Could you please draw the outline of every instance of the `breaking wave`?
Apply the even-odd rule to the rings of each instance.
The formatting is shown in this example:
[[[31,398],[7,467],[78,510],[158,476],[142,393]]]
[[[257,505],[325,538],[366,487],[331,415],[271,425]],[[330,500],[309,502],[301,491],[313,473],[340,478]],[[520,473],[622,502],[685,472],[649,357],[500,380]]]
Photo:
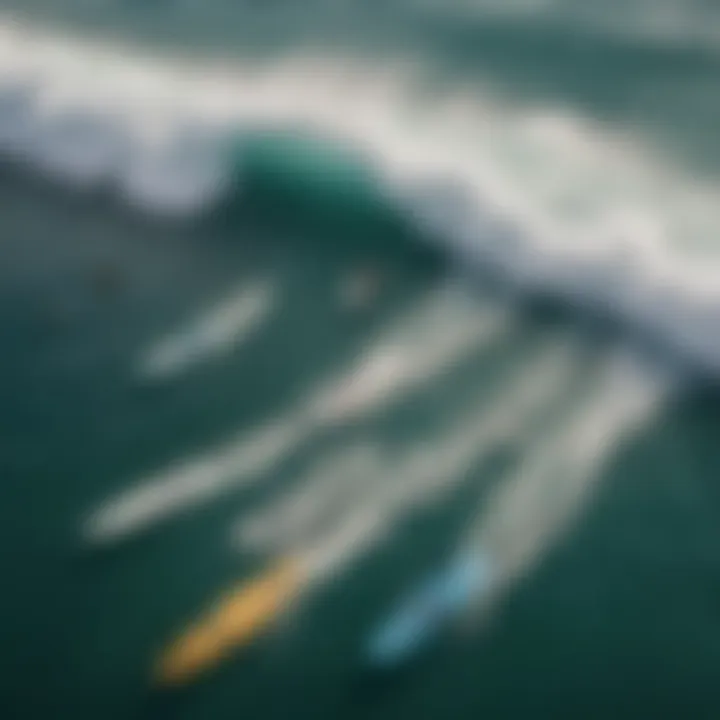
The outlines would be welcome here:
[[[181,220],[205,215],[229,200],[239,201],[260,177],[305,199],[309,193],[323,205],[363,203],[378,212],[400,216],[418,236],[495,273],[516,287],[548,294],[610,313],[673,346],[683,357],[715,374],[720,368],[720,243],[713,240],[720,225],[719,189],[710,181],[700,181],[652,150],[635,131],[600,124],[565,107],[532,105],[502,98],[477,85],[429,96],[419,68],[300,53],[271,63],[209,62],[179,58],[164,59],[104,43],[64,39],[5,19],[0,21],[0,154],[6,163],[35,172],[75,191],[109,190],[119,203],[157,218]]]

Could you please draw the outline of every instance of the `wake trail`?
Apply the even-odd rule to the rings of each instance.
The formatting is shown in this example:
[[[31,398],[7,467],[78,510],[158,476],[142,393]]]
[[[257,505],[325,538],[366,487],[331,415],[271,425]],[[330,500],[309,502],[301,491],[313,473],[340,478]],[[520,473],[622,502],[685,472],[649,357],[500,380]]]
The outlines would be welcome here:
[[[257,281],[226,298],[179,330],[163,338],[147,350],[139,360],[136,371],[141,378],[157,381],[162,381],[176,378],[194,366],[206,360],[228,353],[250,338],[252,334],[271,313],[275,303],[275,290],[269,282]]]
[[[385,460],[382,474],[372,480],[363,497],[358,497],[357,487],[344,496],[345,507],[323,531],[302,550],[311,577],[323,577],[348,563],[371,548],[391,531],[403,517],[439,502],[466,480],[470,469],[485,459],[503,441],[515,439],[531,431],[567,385],[569,376],[578,371],[579,357],[576,346],[561,345],[544,349],[540,358],[511,378],[494,394],[489,404],[473,410],[439,440]]]
[[[604,363],[594,390],[559,423],[531,443],[519,467],[496,491],[470,526],[459,548],[459,555],[479,556],[487,560],[491,569],[491,581],[476,600],[485,611],[511,583],[530,570],[570,528],[589,503],[606,466],[621,445],[628,442],[654,419],[677,385],[677,379],[664,371],[640,361],[629,349],[622,347],[615,350]]]
[[[485,619],[511,584],[534,566],[587,504],[592,490],[602,476],[602,469],[620,442],[637,432],[656,414],[659,406],[673,385],[673,380],[657,367],[644,364],[629,348],[621,346],[601,363],[589,392],[556,422],[531,439],[518,467],[491,495],[450,558],[440,568],[411,591],[393,610],[370,636],[365,658],[373,667],[384,669],[394,668],[416,656],[457,615],[465,614],[469,620]]]
[[[278,465],[281,460],[317,431],[330,426],[364,417],[448,371],[462,358],[481,350],[500,338],[511,327],[510,316],[493,306],[484,307],[472,304],[467,293],[452,287],[429,293],[421,305],[390,326],[389,331],[341,377],[311,392],[286,414],[197,457],[176,461],[167,468],[151,475],[102,504],[85,523],[83,530],[86,540],[95,543],[110,543],[132,536],[193,507],[216,498],[222,493],[248,486]]]

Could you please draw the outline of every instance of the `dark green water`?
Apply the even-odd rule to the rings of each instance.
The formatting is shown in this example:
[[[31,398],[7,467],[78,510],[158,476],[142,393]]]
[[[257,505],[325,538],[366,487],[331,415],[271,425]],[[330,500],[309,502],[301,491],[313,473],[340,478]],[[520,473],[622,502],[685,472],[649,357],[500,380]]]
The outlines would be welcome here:
[[[106,196],[79,199],[8,169],[0,180],[0,531],[2,542],[0,621],[0,716],[10,718],[196,719],[253,718],[717,718],[720,651],[720,492],[718,488],[720,405],[710,391],[691,386],[671,397],[636,435],[612,448],[596,489],[578,517],[501,600],[481,633],[448,633],[406,670],[378,684],[367,677],[360,659],[364,641],[397,596],[443,559],[527,447],[522,443],[500,448],[448,497],[393,525],[388,536],[307,595],[258,642],[191,687],[167,694],[150,689],[149,669],[159,649],[223,589],[265,567],[267,557],[239,550],[229,539],[233,523],[278,498],[307,474],[319,457],[364,438],[398,449],[425,443],[479,391],[489,393],[555,336],[591,336],[592,353],[581,375],[617,341],[618,327],[598,331],[572,311],[529,306],[519,312],[513,332],[465,358],[457,367],[359,424],[303,441],[257,482],[107,550],[82,541],[81,524],[100,503],[144,475],[282,415],[320,381],[348,367],[377,331],[459,270],[443,253],[428,250],[397,217],[379,214],[368,196],[358,210],[357,191],[370,194],[364,177],[349,189],[287,172],[287,152],[278,151],[287,185],[280,187],[267,156],[249,194],[208,219],[172,226],[130,213]],[[236,43],[238,53],[303,42],[367,45],[375,27],[377,52],[403,47],[435,53],[441,76],[472,77],[481,70],[502,88],[578,104],[593,115],[642,125],[653,115],[652,135],[675,143],[685,164],[701,158],[709,174],[715,172],[714,103],[706,90],[715,76],[716,58],[692,48],[654,49],[626,37],[575,46],[566,31],[574,15],[535,31],[506,20],[480,26],[418,14],[410,25],[399,21],[409,9],[391,3],[351,22],[340,11],[252,10],[247,4],[207,9],[153,2],[44,7],[34,2],[25,10],[63,18],[67,26],[213,51]],[[271,278],[279,292],[276,310],[236,351],[200,363],[166,385],[139,381],[133,369],[148,346],[238,286],[259,276]],[[367,266],[378,268],[383,281],[376,301],[360,311],[343,308],[338,289],[349,275]],[[688,77],[695,80],[697,110],[678,102]],[[604,43],[615,43],[613,70]],[[569,382],[563,402],[575,402]]]
[[[579,525],[511,595],[486,633],[458,646],[444,643],[381,692],[360,682],[357,646],[395,592],[442,554],[477,491],[468,489],[455,501],[410,524],[309,599],[295,614],[243,657],[235,659],[205,681],[177,695],[159,696],[147,690],[147,668],[157,648],[223,587],[259,565],[227,546],[227,526],[241,508],[271,490],[258,490],[217,503],[112,551],[93,553],[78,542],[78,522],[92,505],[134,476],[279,411],[313,379],[351,355],[369,331],[444,273],[441,261],[397,246],[384,253],[343,242],[336,227],[315,225],[309,238],[288,223],[262,224],[250,214],[176,232],[164,231],[101,206],[80,206],[24,183],[4,182],[2,189],[2,239],[3,555],[3,706],[7,717],[205,718],[254,717],[527,717],[712,717],[717,709],[714,680],[720,652],[718,499],[712,472],[717,462],[718,405],[701,399],[683,401],[611,463],[598,496]],[[262,269],[281,279],[283,298],[279,314],[239,353],[205,364],[167,388],[139,387],[127,373],[137,349],[218,289]],[[382,264],[392,281],[377,308],[350,320],[337,308],[335,285],[347,269],[367,260]],[[528,349],[528,339],[486,355],[473,374],[488,372]],[[262,488],[288,482],[315,450],[311,446],[280,468]],[[109,289],[95,282],[98,263],[116,267],[119,281]],[[414,414],[432,412],[433,398],[416,401]],[[392,434],[392,418],[369,424]],[[526,338],[545,331],[528,323]]]

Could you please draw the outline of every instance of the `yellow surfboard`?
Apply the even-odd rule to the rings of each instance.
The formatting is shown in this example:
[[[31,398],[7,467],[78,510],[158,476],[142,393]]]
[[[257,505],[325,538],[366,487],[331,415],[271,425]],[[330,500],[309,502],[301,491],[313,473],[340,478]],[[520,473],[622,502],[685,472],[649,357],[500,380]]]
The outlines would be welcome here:
[[[161,685],[177,685],[185,683],[220,663],[234,651],[250,643],[287,607],[299,587],[302,577],[300,563],[293,559],[283,561],[260,576],[231,591],[219,600],[205,617],[192,626],[162,653],[154,670],[154,681]]]

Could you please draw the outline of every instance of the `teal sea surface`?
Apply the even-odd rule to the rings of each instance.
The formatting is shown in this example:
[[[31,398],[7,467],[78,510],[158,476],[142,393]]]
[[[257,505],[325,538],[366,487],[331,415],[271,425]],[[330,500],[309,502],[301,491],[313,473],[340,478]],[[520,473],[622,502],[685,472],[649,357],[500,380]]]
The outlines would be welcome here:
[[[707,2],[535,2],[128,0],[3,0],[0,4],[0,537],[0,717],[22,719],[429,718],[717,718],[720,657],[720,402],[720,159],[719,128],[720,6]],[[185,687],[158,689],[151,673],[162,650],[226,591],[291,555],[308,565],[295,597],[256,638]],[[390,673],[371,666],[365,648],[399,601],[441,571],[458,551],[490,560],[489,591],[467,592],[419,653]]]

